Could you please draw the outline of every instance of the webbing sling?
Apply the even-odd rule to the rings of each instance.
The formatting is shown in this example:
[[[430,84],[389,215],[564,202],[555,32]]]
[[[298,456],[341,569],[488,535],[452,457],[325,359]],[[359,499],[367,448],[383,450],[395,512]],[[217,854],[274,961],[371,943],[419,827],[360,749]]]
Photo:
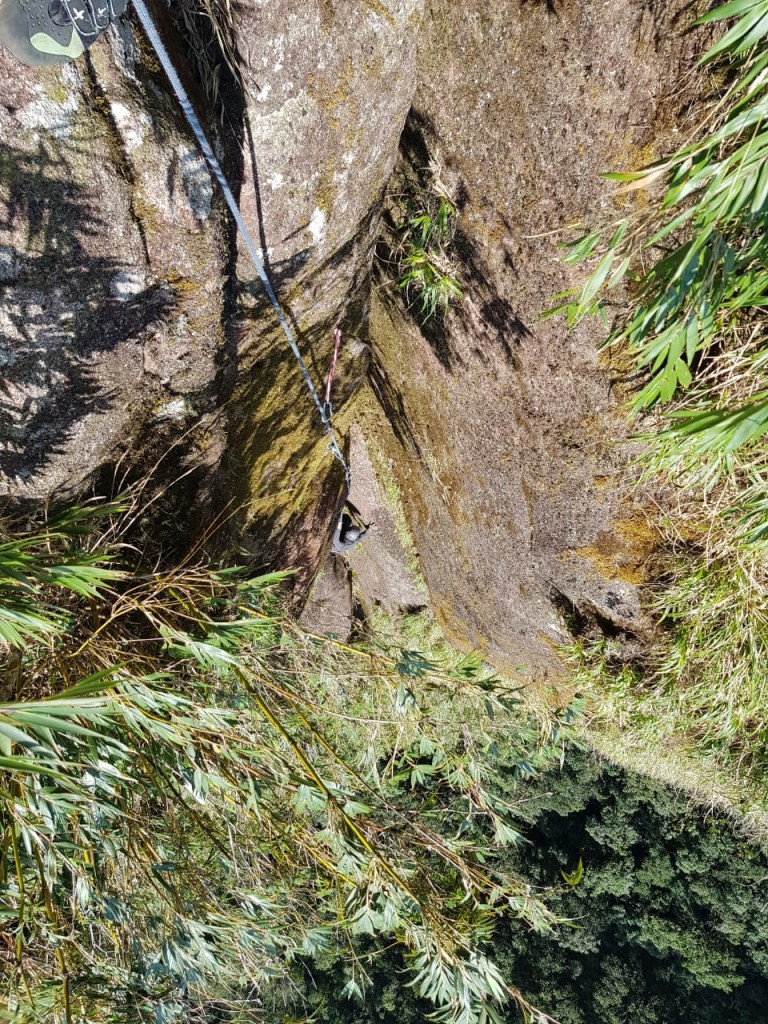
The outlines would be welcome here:
[[[196,138],[201,151],[218,182],[233,218],[243,238],[250,257],[298,364],[319,414],[322,423],[330,439],[329,450],[340,462],[344,470],[346,485],[350,487],[350,469],[338,444],[329,413],[329,406],[321,402],[291,329],[275,293],[253,240],[219,162],[215,155],[148,10],[144,0],[133,0],[134,7],[149,40],[168,78],[188,122]]]

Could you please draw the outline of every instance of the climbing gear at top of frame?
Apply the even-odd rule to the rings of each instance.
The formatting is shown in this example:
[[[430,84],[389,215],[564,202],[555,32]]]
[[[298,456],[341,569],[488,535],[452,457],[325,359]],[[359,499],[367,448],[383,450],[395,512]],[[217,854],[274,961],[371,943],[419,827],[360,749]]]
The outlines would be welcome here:
[[[82,55],[111,24],[125,12],[128,0],[0,0],[0,43],[22,62],[31,65],[52,65],[65,63]]]
[[[0,0],[0,42],[21,61],[30,65],[62,63],[81,55],[126,8],[127,0]],[[331,421],[330,395],[325,403],[321,401],[302,356],[292,330],[277,298],[259,253],[225,176],[159,34],[144,0],[133,0],[134,8],[210,168],[221,189],[228,207],[298,365],[329,439],[329,450],[340,463],[344,471],[346,489],[350,487],[350,469],[338,443]]]

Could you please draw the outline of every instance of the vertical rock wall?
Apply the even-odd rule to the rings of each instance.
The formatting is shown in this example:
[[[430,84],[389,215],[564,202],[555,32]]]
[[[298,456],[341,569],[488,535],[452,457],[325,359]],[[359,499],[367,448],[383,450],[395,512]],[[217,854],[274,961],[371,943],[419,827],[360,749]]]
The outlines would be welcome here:
[[[0,50],[0,361],[4,380],[0,398],[0,493],[11,501],[69,500],[99,478],[103,490],[114,466],[144,471],[162,457],[169,476],[193,470],[177,522],[202,528],[211,503],[243,508],[255,561],[299,565],[312,574],[341,489],[315,409],[240,241],[233,241],[225,208],[159,67],[134,20],[127,19],[78,62],[59,68],[26,68]],[[422,0],[353,0],[349,3],[247,0],[238,6],[230,37],[236,45],[240,82],[227,84],[224,59],[204,82],[176,23],[160,4],[153,10],[209,133],[219,149],[319,390],[328,367],[336,322],[347,332],[335,396],[338,410],[364,372],[369,270],[379,208],[415,85],[415,51]],[[217,81],[223,108],[211,101]],[[210,54],[211,25],[201,47]]]
[[[212,214],[210,178],[181,125],[179,112],[156,74],[149,74],[130,31],[94,46],[92,57],[56,68],[26,68],[0,49],[0,132],[4,141],[0,158],[0,250],[4,265],[0,282],[0,362],[4,374],[0,403],[0,491],[10,499],[33,502],[74,496],[99,472],[123,459],[127,467],[143,448],[146,461],[157,459],[188,426],[198,426],[176,465],[213,469],[224,443],[217,407],[216,373],[221,345],[222,290],[226,264],[222,220]]]
[[[606,328],[593,321],[570,335],[561,320],[541,322],[554,294],[578,283],[583,270],[565,268],[557,244],[606,212],[604,170],[635,167],[652,157],[654,141],[672,127],[679,103],[670,96],[695,60],[694,40],[681,34],[693,16],[682,3],[659,5],[613,0],[595,4],[566,0],[537,3],[430,0],[421,34],[419,84],[402,145],[403,170],[412,174],[436,160],[461,209],[451,259],[466,296],[442,322],[421,326],[390,282],[381,285],[373,314],[373,384],[394,428],[393,456],[433,600],[447,627],[505,667],[524,663],[533,675],[559,670],[554,645],[567,639],[561,612],[592,619],[614,631],[643,632],[637,589],[654,539],[632,494],[631,449],[616,387],[622,373],[597,351]]]
[[[328,372],[335,324],[345,332],[333,397],[340,434],[349,426],[349,398],[368,372],[368,316],[373,322],[373,385],[394,427],[393,453],[435,605],[449,628],[502,663],[526,661],[534,672],[558,668],[551,645],[564,637],[559,613],[566,607],[628,632],[643,630],[636,589],[652,540],[629,493],[627,431],[614,390],[619,374],[596,354],[600,331],[592,324],[569,337],[561,325],[538,320],[550,297],[578,279],[565,273],[556,246],[558,232],[600,213],[606,192],[598,172],[647,160],[658,135],[674,126],[674,110],[662,84],[679,82],[694,56],[675,15],[686,6],[627,2],[432,0],[244,0],[226,34],[234,47],[239,81],[200,80],[179,27],[160,6],[155,13],[227,168],[319,391]],[[69,498],[116,465],[146,469],[164,456],[170,475],[193,470],[177,526],[204,525],[211,502],[239,509],[255,563],[300,567],[300,586],[314,573],[330,531],[343,482],[303,380],[164,78],[136,25],[128,20],[79,62],[56,69],[27,69],[0,52],[0,366],[0,492],[12,502]],[[370,268],[383,198],[400,148],[402,166],[417,174],[436,159],[462,210],[453,254],[466,299],[444,322],[423,330],[390,281],[370,295]]]
[[[383,197],[397,157],[398,144],[416,83],[416,47],[423,0],[353,0],[348,3],[285,1],[278,3],[255,3],[239,8],[236,26],[246,96],[242,206],[249,223],[253,225],[311,373],[321,393],[330,364],[335,326],[343,327],[344,337],[333,394],[339,429],[345,429],[344,404],[366,375],[370,269]],[[266,564],[303,565],[299,584],[313,575],[327,542],[343,478],[329,458],[326,439],[298,368],[258,286],[253,286],[254,273],[241,244],[237,262],[241,297],[237,335],[238,365],[233,453],[253,533],[252,544]]]

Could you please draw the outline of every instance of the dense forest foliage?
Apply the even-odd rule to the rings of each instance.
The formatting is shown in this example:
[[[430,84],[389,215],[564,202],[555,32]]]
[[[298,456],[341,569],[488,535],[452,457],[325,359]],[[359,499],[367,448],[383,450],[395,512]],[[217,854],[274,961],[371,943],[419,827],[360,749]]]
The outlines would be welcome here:
[[[534,934],[514,921],[505,921],[495,933],[493,956],[533,1004],[544,1008],[562,1024],[655,1024],[734,1024],[763,1019],[768,1001],[768,854],[759,846],[745,839],[728,816],[693,805],[687,796],[573,748],[568,751],[563,768],[553,767],[526,789],[524,840],[508,859],[535,889],[547,887],[550,906],[570,922],[548,935]],[[331,956],[308,963],[295,980],[320,1019],[329,1024],[384,1024],[393,1020],[406,1024],[422,1021],[430,1008],[406,986],[403,959],[392,954],[365,962],[371,985],[364,1001],[339,998],[344,984],[344,968]],[[271,1008],[275,1022],[285,1020],[284,1003],[277,999]],[[505,1020],[520,1020],[516,1011],[510,1010]]]
[[[450,1024],[493,1018],[510,997],[523,1000],[485,953],[495,921],[506,911],[536,929],[550,929],[555,918],[517,873],[496,867],[501,850],[516,841],[517,794],[505,792],[504,778],[524,778],[560,754],[569,728],[569,710],[539,722],[521,710],[516,690],[493,676],[473,657],[406,647],[391,638],[371,636],[354,646],[304,633],[288,618],[275,590],[283,576],[255,576],[244,566],[220,565],[197,544],[169,564],[128,540],[147,499],[140,487],[117,502],[83,505],[45,522],[5,520],[0,553],[0,636],[9,653],[0,676],[0,963],[4,975],[0,1018],[33,1022],[117,1021],[252,1020],[262,987],[299,957],[334,947],[349,964],[346,992],[362,991],[352,940],[360,935],[406,947],[411,980]]]

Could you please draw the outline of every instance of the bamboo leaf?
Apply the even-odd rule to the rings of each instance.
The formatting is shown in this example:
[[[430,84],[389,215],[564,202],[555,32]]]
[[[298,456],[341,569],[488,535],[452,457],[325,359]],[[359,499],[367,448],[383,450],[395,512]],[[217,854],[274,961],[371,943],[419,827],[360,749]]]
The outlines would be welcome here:
[[[729,2],[714,9],[699,17],[694,21],[694,25],[698,26],[720,20],[725,20],[743,14],[756,7],[764,6],[765,0],[729,0]]]
[[[588,306],[603,284],[614,262],[616,254],[614,250],[608,250],[604,255],[596,268],[584,286],[579,298],[580,303],[583,307]]]

